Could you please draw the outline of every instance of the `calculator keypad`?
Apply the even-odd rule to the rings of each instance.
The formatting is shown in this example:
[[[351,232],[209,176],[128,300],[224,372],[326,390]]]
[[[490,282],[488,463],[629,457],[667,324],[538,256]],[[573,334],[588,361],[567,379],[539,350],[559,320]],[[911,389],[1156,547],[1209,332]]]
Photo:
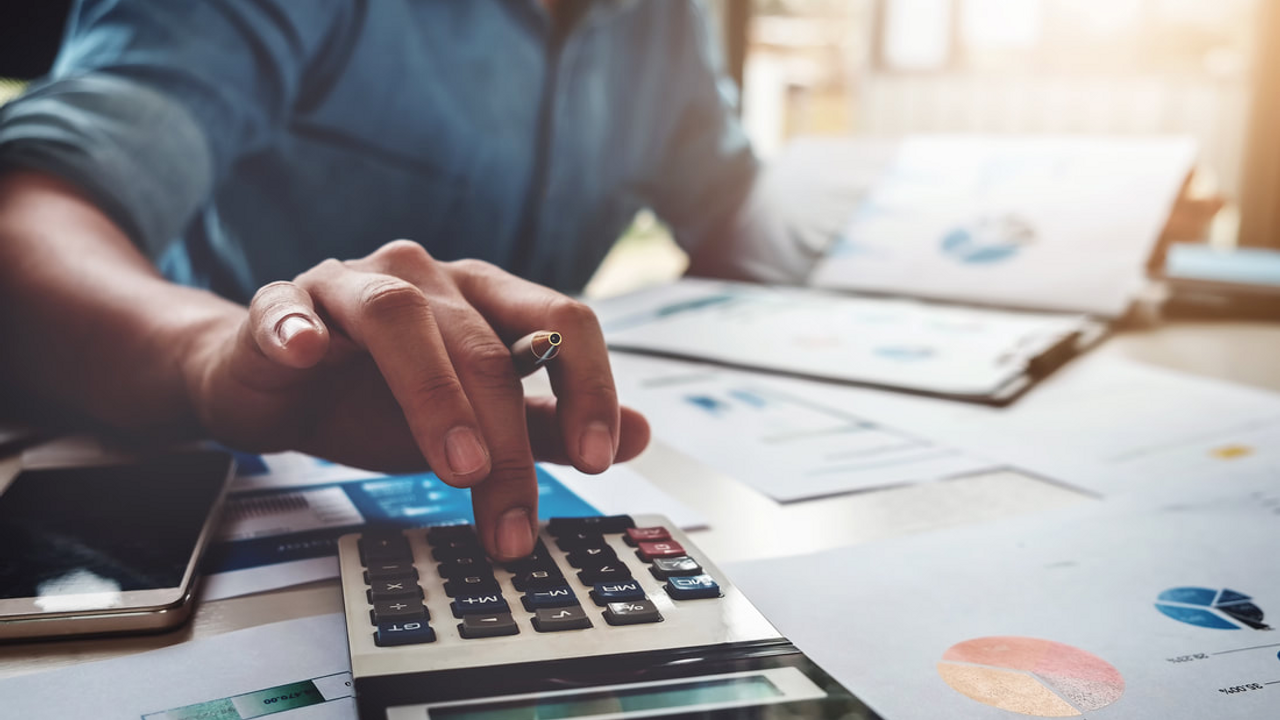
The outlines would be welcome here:
[[[530,557],[497,566],[486,556],[472,526],[434,527],[417,536],[412,547],[405,533],[370,533],[358,540],[358,549],[375,644],[381,648],[437,642],[428,605],[438,601],[456,621],[457,637],[468,641],[521,634],[522,620],[536,633],[553,633],[663,622],[663,612],[633,575],[632,565],[647,566],[650,575],[665,583],[650,590],[679,601],[721,597],[720,587],[664,526],[636,527],[631,517],[553,518],[546,528],[563,557],[558,558],[541,538]],[[609,538],[635,548],[634,556],[621,557]],[[429,580],[433,568],[439,580]]]

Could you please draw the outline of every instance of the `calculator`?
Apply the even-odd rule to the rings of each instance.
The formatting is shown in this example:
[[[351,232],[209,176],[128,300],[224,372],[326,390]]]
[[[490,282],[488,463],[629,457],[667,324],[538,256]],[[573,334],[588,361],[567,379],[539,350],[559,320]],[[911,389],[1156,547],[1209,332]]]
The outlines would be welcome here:
[[[875,719],[879,717],[780,634],[687,537],[661,515],[554,518],[542,525],[533,555],[512,563],[496,563],[487,557],[470,524],[346,535],[338,542],[354,690],[361,720],[636,720],[643,718]]]

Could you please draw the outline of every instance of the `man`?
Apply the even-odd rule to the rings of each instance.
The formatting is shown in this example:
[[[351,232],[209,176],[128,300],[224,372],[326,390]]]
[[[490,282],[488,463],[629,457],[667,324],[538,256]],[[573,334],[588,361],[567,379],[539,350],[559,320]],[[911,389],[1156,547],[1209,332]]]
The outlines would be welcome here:
[[[535,456],[596,473],[643,450],[649,429],[638,413],[619,407],[598,322],[585,306],[560,293],[578,291],[639,207],[650,206],[671,226],[699,273],[774,279],[795,274],[796,258],[773,251],[748,215],[757,165],[735,119],[701,10],[689,0],[323,0],[83,1],[74,12],[52,78],[0,111],[0,326],[6,348],[0,367],[7,396],[141,436],[210,436],[246,450],[298,449],[342,462],[394,471],[428,466],[453,486],[472,487],[477,523],[488,550],[501,560],[529,553],[536,519]],[[505,345],[542,327],[563,332],[567,349],[549,368],[555,399],[524,398]]]

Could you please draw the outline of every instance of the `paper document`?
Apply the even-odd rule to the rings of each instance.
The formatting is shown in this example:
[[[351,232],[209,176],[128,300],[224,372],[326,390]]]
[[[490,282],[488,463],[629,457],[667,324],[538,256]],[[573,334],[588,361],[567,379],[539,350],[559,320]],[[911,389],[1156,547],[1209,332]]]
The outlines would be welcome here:
[[[1280,576],[1274,571],[1280,539],[1280,488],[1260,476],[1221,484],[1208,493],[1180,492],[1145,509],[1142,502],[1097,503],[986,526],[972,526],[812,555],[733,564],[724,570],[778,628],[825,669],[884,716],[896,720],[1013,720],[1020,717],[1074,717],[1161,720],[1172,718],[1257,719],[1275,717],[1280,704],[1280,636],[1271,629],[1280,618]]]
[[[205,558],[202,599],[213,600],[337,577],[336,539],[372,524],[408,527],[473,522],[470,491],[449,486],[432,473],[387,477],[294,453],[261,456],[237,455],[240,470],[224,508],[222,522]],[[571,468],[538,465],[539,513],[543,517],[652,512],[668,515],[676,525],[687,528],[706,525],[702,518],[627,467],[618,466],[598,476],[586,476]]]
[[[779,379],[707,365],[616,353],[611,360],[621,400],[645,413],[659,439],[688,455],[751,486],[780,502],[786,502],[911,482],[926,481],[999,469],[999,463],[861,417],[851,407],[815,396],[805,397],[792,391],[804,381]]]
[[[610,348],[710,361],[743,368],[946,395],[985,398],[999,395],[1023,380],[1035,358],[1092,329],[1093,325],[1080,315],[1010,312],[939,305],[907,300],[845,296],[799,288],[784,288],[688,279],[595,304]]]
[[[947,444],[1107,496],[1123,493],[1158,492],[1173,478],[1197,478],[1210,483],[1227,474],[1270,472],[1280,483],[1280,394],[1112,357],[1084,356],[1051,376],[1008,408],[994,408],[849,388],[838,392],[815,384],[795,385],[795,393],[809,399],[841,404],[879,422],[905,428]]]
[[[91,718],[95,720],[245,720],[270,716],[272,720],[357,720],[352,690],[344,620],[339,613],[251,628],[131,656],[0,680],[0,715],[23,720],[61,720]]]
[[[849,226],[810,278],[815,286],[1002,306],[1082,312],[1114,317],[1125,312],[1145,277],[1145,266],[1195,159],[1195,142],[1188,138],[925,136],[904,140],[896,159],[857,210]]]

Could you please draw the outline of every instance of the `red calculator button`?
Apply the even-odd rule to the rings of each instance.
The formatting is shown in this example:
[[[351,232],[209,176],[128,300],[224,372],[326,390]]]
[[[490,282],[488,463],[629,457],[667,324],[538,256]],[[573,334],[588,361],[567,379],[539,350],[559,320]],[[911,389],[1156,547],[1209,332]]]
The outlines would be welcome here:
[[[664,527],[660,526],[656,527],[632,528],[626,529],[626,542],[630,545],[635,546],[641,542],[651,542],[668,541],[672,539],[668,530]]]
[[[647,542],[639,542],[638,545],[637,555],[646,562],[650,562],[655,558],[675,557],[685,555],[685,550],[678,542],[667,540],[669,541]]]

